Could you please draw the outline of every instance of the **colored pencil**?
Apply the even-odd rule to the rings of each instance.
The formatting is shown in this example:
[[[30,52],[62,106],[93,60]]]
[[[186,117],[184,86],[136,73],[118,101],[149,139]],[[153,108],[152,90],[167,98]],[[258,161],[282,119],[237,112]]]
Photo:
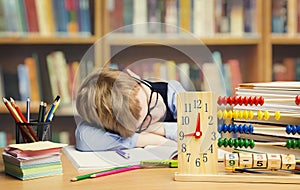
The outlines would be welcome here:
[[[101,177],[110,175],[115,174],[116,174],[128,171],[135,170],[135,169],[139,169],[142,167],[139,165],[132,165],[134,166],[125,167],[127,168],[122,168],[118,169],[105,172],[97,173],[98,174],[93,174],[89,177],[94,178]]]

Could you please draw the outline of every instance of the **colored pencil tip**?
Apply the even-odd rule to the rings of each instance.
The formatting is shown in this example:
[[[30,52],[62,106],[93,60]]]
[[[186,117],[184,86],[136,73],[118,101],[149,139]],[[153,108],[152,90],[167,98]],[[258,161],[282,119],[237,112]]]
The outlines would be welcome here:
[[[59,97],[61,96],[57,95],[54,101],[57,101],[61,98]]]
[[[77,181],[77,178],[74,178],[70,179],[71,182],[73,182]]]

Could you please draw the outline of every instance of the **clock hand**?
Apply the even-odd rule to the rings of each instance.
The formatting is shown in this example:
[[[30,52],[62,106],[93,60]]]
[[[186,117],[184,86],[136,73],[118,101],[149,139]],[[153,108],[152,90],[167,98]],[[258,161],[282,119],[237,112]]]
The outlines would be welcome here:
[[[200,112],[198,112],[198,114],[196,126],[196,130],[194,135],[196,139],[197,137],[197,139],[200,138],[202,135],[202,131],[200,129]]]

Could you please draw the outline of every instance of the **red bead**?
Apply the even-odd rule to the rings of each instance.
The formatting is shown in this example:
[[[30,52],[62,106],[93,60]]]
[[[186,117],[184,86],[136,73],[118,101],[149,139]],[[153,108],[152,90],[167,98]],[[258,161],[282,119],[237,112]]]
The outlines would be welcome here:
[[[299,105],[300,103],[300,96],[298,94],[295,99],[296,106],[297,105]]]
[[[242,98],[244,97],[240,96],[239,95],[238,100],[239,105],[242,105],[243,103],[243,99]]]
[[[222,102],[225,106],[227,103],[227,97],[225,95],[222,100]]]
[[[264,103],[264,99],[261,95],[258,100],[258,103],[262,106]]]
[[[233,99],[233,104],[236,105],[239,103],[238,96],[234,96]]]
[[[254,96],[253,101],[253,105],[254,103],[257,107],[258,103],[258,99],[257,96]]]
[[[233,99],[230,95],[227,99],[227,104],[229,104],[231,106],[233,103]]]
[[[248,103],[251,107],[253,104],[253,97],[251,95],[248,99]]]
[[[218,105],[222,105],[222,98],[223,97],[219,96],[217,102]]]
[[[243,103],[246,107],[248,104],[248,97],[245,96],[243,99]]]

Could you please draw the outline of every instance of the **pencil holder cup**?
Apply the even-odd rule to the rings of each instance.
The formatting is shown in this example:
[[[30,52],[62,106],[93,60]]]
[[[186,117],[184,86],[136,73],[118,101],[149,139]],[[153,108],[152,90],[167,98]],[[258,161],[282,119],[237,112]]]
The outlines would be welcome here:
[[[27,143],[39,141],[50,141],[52,140],[52,136],[51,123],[49,122],[39,122],[33,121],[29,123],[16,123],[16,142],[17,144],[22,143]]]

